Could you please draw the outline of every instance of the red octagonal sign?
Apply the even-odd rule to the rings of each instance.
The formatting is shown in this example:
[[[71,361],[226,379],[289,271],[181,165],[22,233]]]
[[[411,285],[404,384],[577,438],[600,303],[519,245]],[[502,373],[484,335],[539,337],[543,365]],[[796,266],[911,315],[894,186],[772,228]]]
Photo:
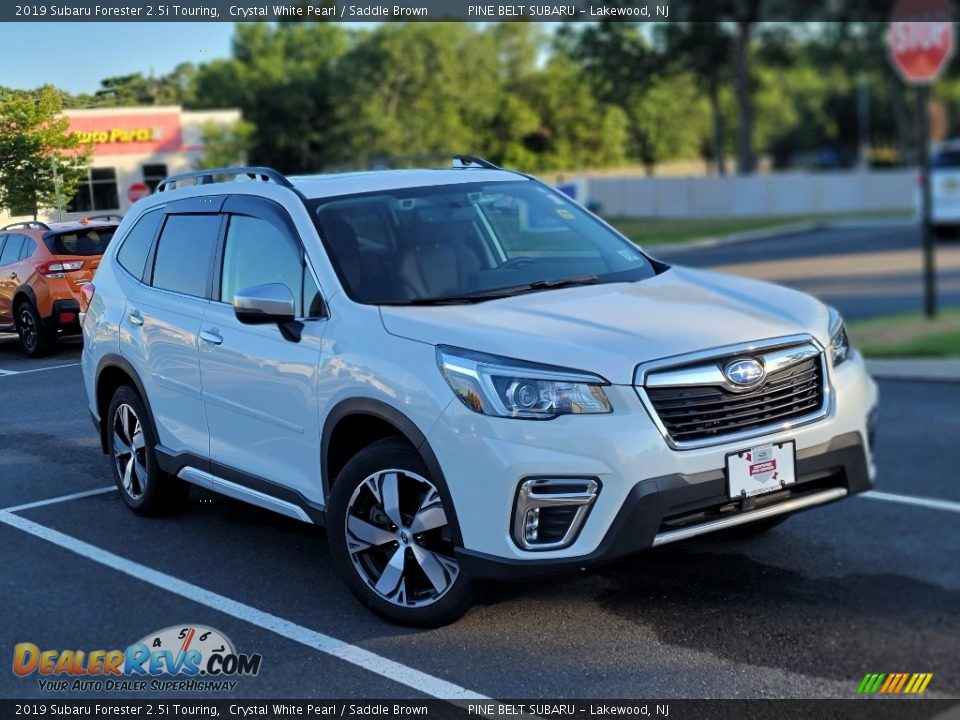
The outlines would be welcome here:
[[[954,52],[955,37],[950,0],[898,0],[890,17],[888,46],[891,61],[898,72],[906,82],[914,84],[928,84],[936,80],[948,63]]]

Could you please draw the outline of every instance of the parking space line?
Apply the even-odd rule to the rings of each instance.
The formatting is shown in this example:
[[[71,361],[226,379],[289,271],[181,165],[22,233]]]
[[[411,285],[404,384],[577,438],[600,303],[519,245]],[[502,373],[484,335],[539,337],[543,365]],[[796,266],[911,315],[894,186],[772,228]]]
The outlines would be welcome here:
[[[7,376],[25,374],[65,368],[79,366],[81,362],[72,363],[36,368],[21,371],[5,370],[0,369],[0,376]]]
[[[112,485],[86,491],[82,491],[70,494],[1,509],[0,512],[14,513],[29,509],[55,504],[97,495],[117,490],[116,485]]]
[[[860,497],[890,502],[893,502],[940,510],[955,512],[960,512],[960,502],[913,496],[875,491],[868,491],[861,494]]]
[[[7,511],[0,511],[0,522],[53,544],[95,562],[220,613],[225,614],[361,668],[434,698],[458,701],[485,701],[489,698],[462,687],[345,642],[148,567]]]

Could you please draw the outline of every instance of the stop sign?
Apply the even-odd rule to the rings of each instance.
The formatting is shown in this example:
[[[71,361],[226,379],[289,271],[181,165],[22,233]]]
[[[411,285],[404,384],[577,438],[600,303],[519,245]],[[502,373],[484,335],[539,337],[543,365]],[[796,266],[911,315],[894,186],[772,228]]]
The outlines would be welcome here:
[[[128,188],[127,194],[131,204],[151,194],[149,187],[145,183],[139,182],[133,182]]]
[[[929,84],[936,80],[954,53],[955,37],[950,0],[898,0],[890,17],[888,46],[891,61],[898,72],[905,81],[912,84]]]

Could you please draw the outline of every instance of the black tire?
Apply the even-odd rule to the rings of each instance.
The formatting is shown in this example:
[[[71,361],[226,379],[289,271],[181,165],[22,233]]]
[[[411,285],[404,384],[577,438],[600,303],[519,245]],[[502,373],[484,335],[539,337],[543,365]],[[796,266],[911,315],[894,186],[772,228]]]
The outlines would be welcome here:
[[[764,534],[786,521],[790,515],[780,515],[769,518],[746,523],[723,531],[719,534],[722,538],[731,540],[740,539],[746,539],[759,536]]]
[[[162,471],[157,462],[154,450],[156,441],[146,407],[136,390],[131,385],[122,385],[115,392],[111,400],[106,418],[107,445],[114,477],[123,500],[134,513],[145,516],[159,515],[180,508],[190,492],[190,484]]]
[[[448,492],[440,480],[431,476],[418,452],[401,438],[387,438],[364,448],[345,465],[333,485],[326,514],[329,540],[334,568],[359,600],[378,615],[396,624],[430,628],[443,626],[460,618],[472,606],[475,596],[475,584],[459,567],[452,551],[458,541]],[[396,509],[391,512],[386,499],[390,474],[396,476]],[[357,531],[357,520],[368,532],[371,543],[351,534],[348,548],[348,523]],[[443,523],[418,534],[416,517],[420,517],[422,525],[437,523],[442,515]],[[385,579],[384,593],[375,588]],[[422,522],[430,510],[432,523]],[[401,518],[398,526],[391,522],[391,516]],[[388,578],[391,562],[396,568]]]
[[[15,323],[22,351],[27,357],[36,358],[49,354],[55,344],[55,336],[46,329],[36,309],[30,301],[25,300],[17,306],[15,314]]]

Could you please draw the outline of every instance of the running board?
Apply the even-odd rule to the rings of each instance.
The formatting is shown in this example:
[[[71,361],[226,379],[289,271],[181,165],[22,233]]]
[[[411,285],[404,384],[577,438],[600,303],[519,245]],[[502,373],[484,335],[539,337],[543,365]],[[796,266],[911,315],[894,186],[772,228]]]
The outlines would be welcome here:
[[[810,495],[788,500],[763,508],[750,511],[730,517],[710,521],[699,524],[661,532],[656,535],[653,541],[654,547],[737,526],[759,520],[764,519],[834,501],[847,495],[848,491],[844,488],[835,488]]]
[[[312,524],[310,517],[298,506],[267,494],[238,484],[192,467],[188,466],[179,470],[178,477],[183,480],[220,494],[308,523]]]

